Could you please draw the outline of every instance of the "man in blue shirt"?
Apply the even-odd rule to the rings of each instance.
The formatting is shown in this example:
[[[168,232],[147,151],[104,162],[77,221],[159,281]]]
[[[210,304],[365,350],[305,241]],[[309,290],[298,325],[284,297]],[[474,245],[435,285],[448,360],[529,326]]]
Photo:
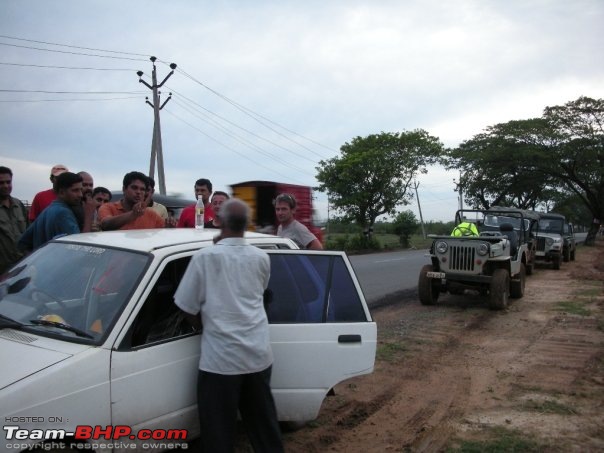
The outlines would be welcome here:
[[[80,233],[80,229],[75,215],[72,208],[81,204],[83,193],[82,180],[82,176],[69,172],[65,172],[56,177],[54,187],[57,197],[35,220],[27,229],[21,237],[19,241],[19,247],[23,250],[31,251],[38,248],[54,238],[66,235]],[[84,229],[89,231],[89,226]]]

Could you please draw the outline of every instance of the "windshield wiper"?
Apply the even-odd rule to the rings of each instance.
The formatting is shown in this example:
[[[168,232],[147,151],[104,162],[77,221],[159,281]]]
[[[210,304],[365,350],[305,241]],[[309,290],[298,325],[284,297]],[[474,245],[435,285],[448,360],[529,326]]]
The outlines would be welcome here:
[[[72,332],[81,337],[93,339],[95,337],[82,330],[64,323],[54,321],[35,319],[28,321],[33,325],[38,325],[54,327]]]
[[[13,328],[20,328],[24,325],[20,322],[12,319],[4,315],[0,315],[0,328],[4,328],[8,327]]]

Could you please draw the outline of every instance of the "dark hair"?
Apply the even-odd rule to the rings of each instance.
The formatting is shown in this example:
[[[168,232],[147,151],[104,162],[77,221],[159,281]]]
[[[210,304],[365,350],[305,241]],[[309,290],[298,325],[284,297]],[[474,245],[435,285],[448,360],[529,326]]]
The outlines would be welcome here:
[[[55,177],[55,180],[53,186],[54,191],[58,192],[62,189],[69,189],[73,185],[77,183],[81,183],[83,180],[81,176],[77,174],[70,172],[65,172]]]
[[[227,200],[231,198],[230,197],[226,192],[221,191],[217,191],[213,193],[212,198],[212,200],[215,196],[220,195],[225,196]]]
[[[127,188],[133,181],[138,180],[142,181],[145,184],[146,188],[149,184],[149,179],[146,175],[141,172],[137,171],[131,171],[124,176],[123,183],[123,188]]]
[[[233,232],[240,233],[244,232],[248,224],[250,212],[249,206],[242,200],[235,198],[231,198],[222,204],[220,212],[220,217],[223,227]]]
[[[275,200],[275,205],[279,202],[283,202],[288,204],[290,207],[290,209],[295,209],[297,205],[296,199],[293,195],[285,193],[278,195]]]
[[[150,188],[154,189],[155,187],[155,180],[151,177],[147,177],[148,182],[147,186]]]
[[[94,188],[92,193],[92,197],[100,193],[109,195],[109,199],[110,201],[112,197],[112,193],[106,188],[101,186],[97,186],[99,187]]]
[[[13,174],[10,168],[4,166],[0,166],[0,174],[9,174],[12,178]]]
[[[201,178],[202,179],[198,179],[195,183],[195,186],[207,186],[209,192],[212,192],[212,184],[210,180],[209,179]]]

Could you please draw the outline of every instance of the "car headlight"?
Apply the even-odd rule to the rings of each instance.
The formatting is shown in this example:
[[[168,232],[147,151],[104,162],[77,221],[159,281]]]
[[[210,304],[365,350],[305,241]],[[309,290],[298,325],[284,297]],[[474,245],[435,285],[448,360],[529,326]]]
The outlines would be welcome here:
[[[487,255],[489,251],[489,247],[488,244],[483,244],[485,243],[481,244],[480,245],[477,252],[479,254],[477,255],[483,256]]]
[[[554,240],[555,239],[547,237],[549,238],[546,238],[546,243],[549,247],[550,246],[554,243]]]
[[[444,241],[440,241],[436,243],[436,251],[441,254],[443,254],[447,251],[448,247],[448,244]]]

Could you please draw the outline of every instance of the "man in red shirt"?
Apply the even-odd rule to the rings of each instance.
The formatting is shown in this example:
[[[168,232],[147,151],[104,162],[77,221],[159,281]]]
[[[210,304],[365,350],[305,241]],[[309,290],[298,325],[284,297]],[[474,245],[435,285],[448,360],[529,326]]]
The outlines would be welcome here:
[[[213,221],[215,215],[210,202],[210,197],[212,193],[212,184],[209,179],[201,178],[196,181],[194,186],[195,196],[196,200],[201,195],[204,205],[204,223],[208,223]],[[185,207],[181,213],[177,226],[179,228],[195,228],[195,204]]]
[[[28,216],[30,223],[34,221],[37,216],[56,199],[56,194],[53,188],[39,192],[35,195],[30,208]],[[61,164],[53,166],[50,173],[50,180],[54,186],[55,181],[57,176],[65,172],[69,171],[67,167]]]
[[[102,230],[118,230],[160,228],[166,227],[164,219],[151,208],[148,207],[148,200],[145,198],[147,185],[147,176],[140,172],[134,171],[126,174],[123,181],[123,198],[116,202],[103,204],[98,211],[98,220]]]

